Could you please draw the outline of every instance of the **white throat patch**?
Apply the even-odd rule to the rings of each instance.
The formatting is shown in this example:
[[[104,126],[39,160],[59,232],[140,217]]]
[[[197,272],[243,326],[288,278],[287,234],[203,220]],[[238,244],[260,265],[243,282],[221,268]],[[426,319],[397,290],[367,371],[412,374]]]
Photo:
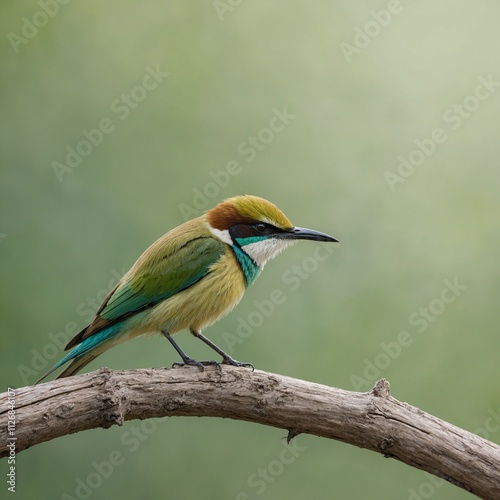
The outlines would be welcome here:
[[[248,256],[250,256],[259,267],[263,268],[267,261],[273,258],[286,248],[297,242],[293,240],[270,238],[265,240],[260,241],[243,246],[242,249]]]

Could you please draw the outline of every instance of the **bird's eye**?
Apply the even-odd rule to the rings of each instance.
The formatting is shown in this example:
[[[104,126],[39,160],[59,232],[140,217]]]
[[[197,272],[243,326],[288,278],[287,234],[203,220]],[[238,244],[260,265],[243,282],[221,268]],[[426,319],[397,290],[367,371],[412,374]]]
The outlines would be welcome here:
[[[255,225],[255,229],[259,232],[264,232],[266,229],[266,225],[263,223],[259,223]]]

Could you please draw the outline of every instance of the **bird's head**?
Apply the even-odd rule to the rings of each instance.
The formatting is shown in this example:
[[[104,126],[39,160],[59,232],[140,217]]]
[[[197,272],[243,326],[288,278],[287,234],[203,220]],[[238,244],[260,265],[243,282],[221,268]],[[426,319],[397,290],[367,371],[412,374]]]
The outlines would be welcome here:
[[[210,230],[217,238],[234,247],[238,247],[246,253],[259,267],[263,267],[267,261],[275,256],[285,248],[298,240],[311,240],[329,242],[338,242],[338,240],[326,234],[317,231],[294,226],[279,208],[271,202],[257,196],[245,195],[227,199],[206,213],[206,217]]]

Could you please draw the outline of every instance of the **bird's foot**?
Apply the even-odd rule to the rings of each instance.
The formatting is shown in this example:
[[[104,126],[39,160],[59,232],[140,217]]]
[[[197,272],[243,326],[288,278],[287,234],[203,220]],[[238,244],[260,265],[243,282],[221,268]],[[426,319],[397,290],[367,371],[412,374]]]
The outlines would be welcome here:
[[[254,366],[250,363],[248,363],[240,362],[234,359],[229,356],[223,358],[222,364],[225,364],[233,366],[240,367],[251,368],[253,372],[255,370]]]
[[[200,371],[204,371],[204,366],[215,366],[218,370],[222,370],[222,364],[240,367],[251,368],[254,372],[254,366],[250,363],[246,363],[240,362],[228,356],[224,357],[221,363],[212,360],[204,361],[197,361],[191,358],[187,357],[183,359],[183,362],[177,362],[173,363],[172,368],[187,366],[194,366],[199,367]]]
[[[200,362],[188,357],[184,357],[186,358],[183,358],[183,362],[176,362],[172,364],[172,368],[174,368],[186,366],[194,366],[199,367],[200,371],[204,371],[204,365]]]
[[[207,361],[201,361],[200,363],[204,366],[215,366],[219,371],[223,368],[221,368],[221,363],[218,362],[213,360],[209,360]]]
[[[200,371],[204,371],[204,367],[207,366],[216,366],[220,371],[221,367],[221,366],[220,362],[208,360],[210,361],[197,361],[191,358],[187,357],[183,360],[182,364],[181,362],[177,362],[173,363],[172,368],[174,368],[186,366],[194,366],[199,367]]]

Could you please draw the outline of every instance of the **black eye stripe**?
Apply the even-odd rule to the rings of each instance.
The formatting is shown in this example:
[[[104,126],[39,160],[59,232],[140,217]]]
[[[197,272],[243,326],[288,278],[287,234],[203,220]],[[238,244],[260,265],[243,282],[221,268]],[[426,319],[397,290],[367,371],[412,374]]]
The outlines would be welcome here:
[[[276,234],[282,232],[282,230],[271,225],[263,222],[257,222],[252,224],[237,224],[230,227],[229,230],[230,235],[233,239],[238,238],[246,238],[256,236],[263,236]]]

